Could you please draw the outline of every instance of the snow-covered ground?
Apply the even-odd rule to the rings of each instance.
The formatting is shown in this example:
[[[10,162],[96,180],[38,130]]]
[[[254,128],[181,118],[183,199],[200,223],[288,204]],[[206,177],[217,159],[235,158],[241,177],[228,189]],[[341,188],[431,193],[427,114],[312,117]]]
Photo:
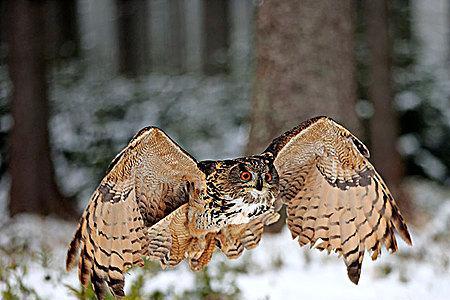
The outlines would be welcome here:
[[[140,292],[147,299],[160,298],[169,299],[202,299],[205,294],[202,290],[212,291],[230,297],[222,299],[296,299],[308,297],[321,299],[450,299],[450,191],[428,181],[413,179],[407,181],[407,188],[416,204],[420,228],[411,227],[414,246],[410,248],[399,240],[399,252],[392,256],[386,252],[374,263],[368,255],[364,261],[360,283],[357,287],[348,280],[343,260],[306,247],[300,248],[286,229],[281,235],[264,236],[260,246],[234,261],[227,260],[222,254],[216,253],[206,273],[192,273],[184,263],[173,270],[161,271],[136,269],[129,272],[126,288],[128,294],[144,279]],[[247,85],[238,86],[224,78],[179,77],[171,79],[167,76],[149,76],[141,80],[131,81],[118,78],[104,81],[85,80],[75,84],[64,84],[64,78],[77,75],[77,68],[60,75],[51,94],[54,110],[50,123],[57,177],[64,194],[75,194],[83,207],[104,170],[105,160],[110,160],[142,126],[158,125],[199,159],[234,157],[243,152],[248,128],[246,118],[249,106]],[[66,249],[75,229],[75,224],[25,214],[11,221],[6,215],[8,183],[5,176],[0,183],[0,299],[92,299],[87,295],[80,295],[81,291],[75,270],[68,273],[64,270]],[[6,115],[1,124],[10,124]],[[160,293],[160,297],[149,297]]]
[[[450,223],[450,201],[449,191],[437,188],[427,182],[415,180],[409,183],[418,203],[418,209],[423,209],[432,195],[442,201],[439,209],[427,208],[433,215],[419,231],[412,228],[413,247],[409,247],[399,240],[399,251],[393,256],[386,252],[374,263],[368,255],[364,261],[360,283],[356,286],[349,281],[343,261],[335,255],[328,255],[307,247],[299,248],[297,243],[291,239],[288,230],[284,230],[280,235],[265,235],[260,246],[253,250],[247,251],[238,259],[234,261],[227,260],[221,253],[216,253],[208,270],[212,288],[226,294],[231,287],[236,287],[241,291],[237,298],[246,299],[297,299],[301,298],[324,299],[450,299],[450,255],[449,250],[450,242],[448,230]],[[68,287],[79,289],[76,271],[66,273],[64,269],[66,247],[75,229],[75,224],[64,222],[50,218],[42,218],[29,215],[24,215],[12,221],[4,218],[0,230],[0,279],[0,292],[4,292],[10,288],[18,290],[23,286],[30,291],[27,298],[34,299],[33,290],[43,299],[77,299]],[[173,270],[148,272],[144,276],[143,295],[158,291],[168,295],[169,299],[179,299],[183,292],[196,290],[199,284],[194,273],[188,270],[187,265],[183,264]],[[142,271],[138,269],[131,271],[127,278],[127,291]],[[21,295],[28,295],[24,291]]]

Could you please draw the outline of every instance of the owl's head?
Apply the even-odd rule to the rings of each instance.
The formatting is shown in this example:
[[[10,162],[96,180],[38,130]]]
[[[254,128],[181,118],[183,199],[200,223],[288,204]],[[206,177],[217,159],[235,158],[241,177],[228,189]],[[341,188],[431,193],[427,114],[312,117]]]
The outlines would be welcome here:
[[[273,195],[276,195],[278,188],[278,174],[273,164],[273,158],[270,153],[263,155],[258,155],[238,158],[230,160],[212,161],[203,161],[199,163],[199,167],[206,175],[207,185],[211,192],[217,193],[219,197],[227,196],[233,199],[242,198],[246,198],[250,195],[257,197],[265,195],[269,192]]]

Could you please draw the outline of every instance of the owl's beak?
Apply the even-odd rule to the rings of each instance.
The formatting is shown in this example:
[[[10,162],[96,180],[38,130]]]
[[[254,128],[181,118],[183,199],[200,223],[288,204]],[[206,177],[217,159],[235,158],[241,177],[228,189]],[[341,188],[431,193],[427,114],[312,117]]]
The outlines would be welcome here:
[[[263,181],[261,176],[258,176],[257,179],[255,188],[257,189],[255,190],[262,191],[263,185]]]

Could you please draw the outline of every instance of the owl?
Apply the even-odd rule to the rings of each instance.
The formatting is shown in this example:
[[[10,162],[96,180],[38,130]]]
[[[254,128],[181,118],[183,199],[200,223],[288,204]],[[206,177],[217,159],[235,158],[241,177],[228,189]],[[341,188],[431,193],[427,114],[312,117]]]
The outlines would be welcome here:
[[[118,298],[124,297],[124,273],[133,266],[142,266],[145,258],[158,261],[162,268],[174,267],[185,259],[192,270],[200,270],[207,265],[217,248],[230,258],[238,258],[244,250],[256,247],[266,226],[278,221],[280,209],[286,209],[288,229],[301,246],[309,244],[316,249],[338,253],[344,260],[350,280],[357,285],[360,276],[362,261],[367,249],[375,261],[383,246],[394,253],[397,248],[394,230],[411,246],[411,239],[407,227],[389,190],[368,159],[369,153],[365,145],[346,129],[328,117],[320,116],[306,121],[275,139],[261,154],[226,160],[198,161],[178,145],[158,127],[143,128],[113,160],[106,175],[93,194],[82,216],[68,251],[66,265],[68,271],[78,263],[79,280],[84,287],[91,281],[98,299],[105,299],[109,289]]]

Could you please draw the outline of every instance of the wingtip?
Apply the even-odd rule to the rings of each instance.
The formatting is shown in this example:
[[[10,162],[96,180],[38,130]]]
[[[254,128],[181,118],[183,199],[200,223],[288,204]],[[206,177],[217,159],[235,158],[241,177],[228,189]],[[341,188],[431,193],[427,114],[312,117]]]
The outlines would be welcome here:
[[[402,238],[406,243],[407,245],[411,246],[413,245],[411,236],[410,235],[407,229],[405,230],[407,231],[405,231],[401,233],[400,233]]]
[[[68,272],[72,270],[74,266],[71,259],[69,259],[68,254],[66,258],[66,262],[65,266],[66,272]]]
[[[405,243],[409,245],[410,246],[412,246],[412,239],[407,226],[403,219],[397,210],[395,212],[398,218],[394,219],[394,226],[396,230]]]
[[[358,284],[360,278],[361,272],[361,262],[359,261],[353,261],[351,264],[347,265],[347,274],[349,279],[356,285]]]
[[[350,280],[350,281],[356,285],[358,285],[360,277],[360,269],[352,268],[348,268],[347,273]]]
[[[66,256],[66,271],[69,272],[75,265],[76,258],[78,254],[78,252],[80,245],[81,231],[80,226],[76,231],[75,235],[68,248]]]

